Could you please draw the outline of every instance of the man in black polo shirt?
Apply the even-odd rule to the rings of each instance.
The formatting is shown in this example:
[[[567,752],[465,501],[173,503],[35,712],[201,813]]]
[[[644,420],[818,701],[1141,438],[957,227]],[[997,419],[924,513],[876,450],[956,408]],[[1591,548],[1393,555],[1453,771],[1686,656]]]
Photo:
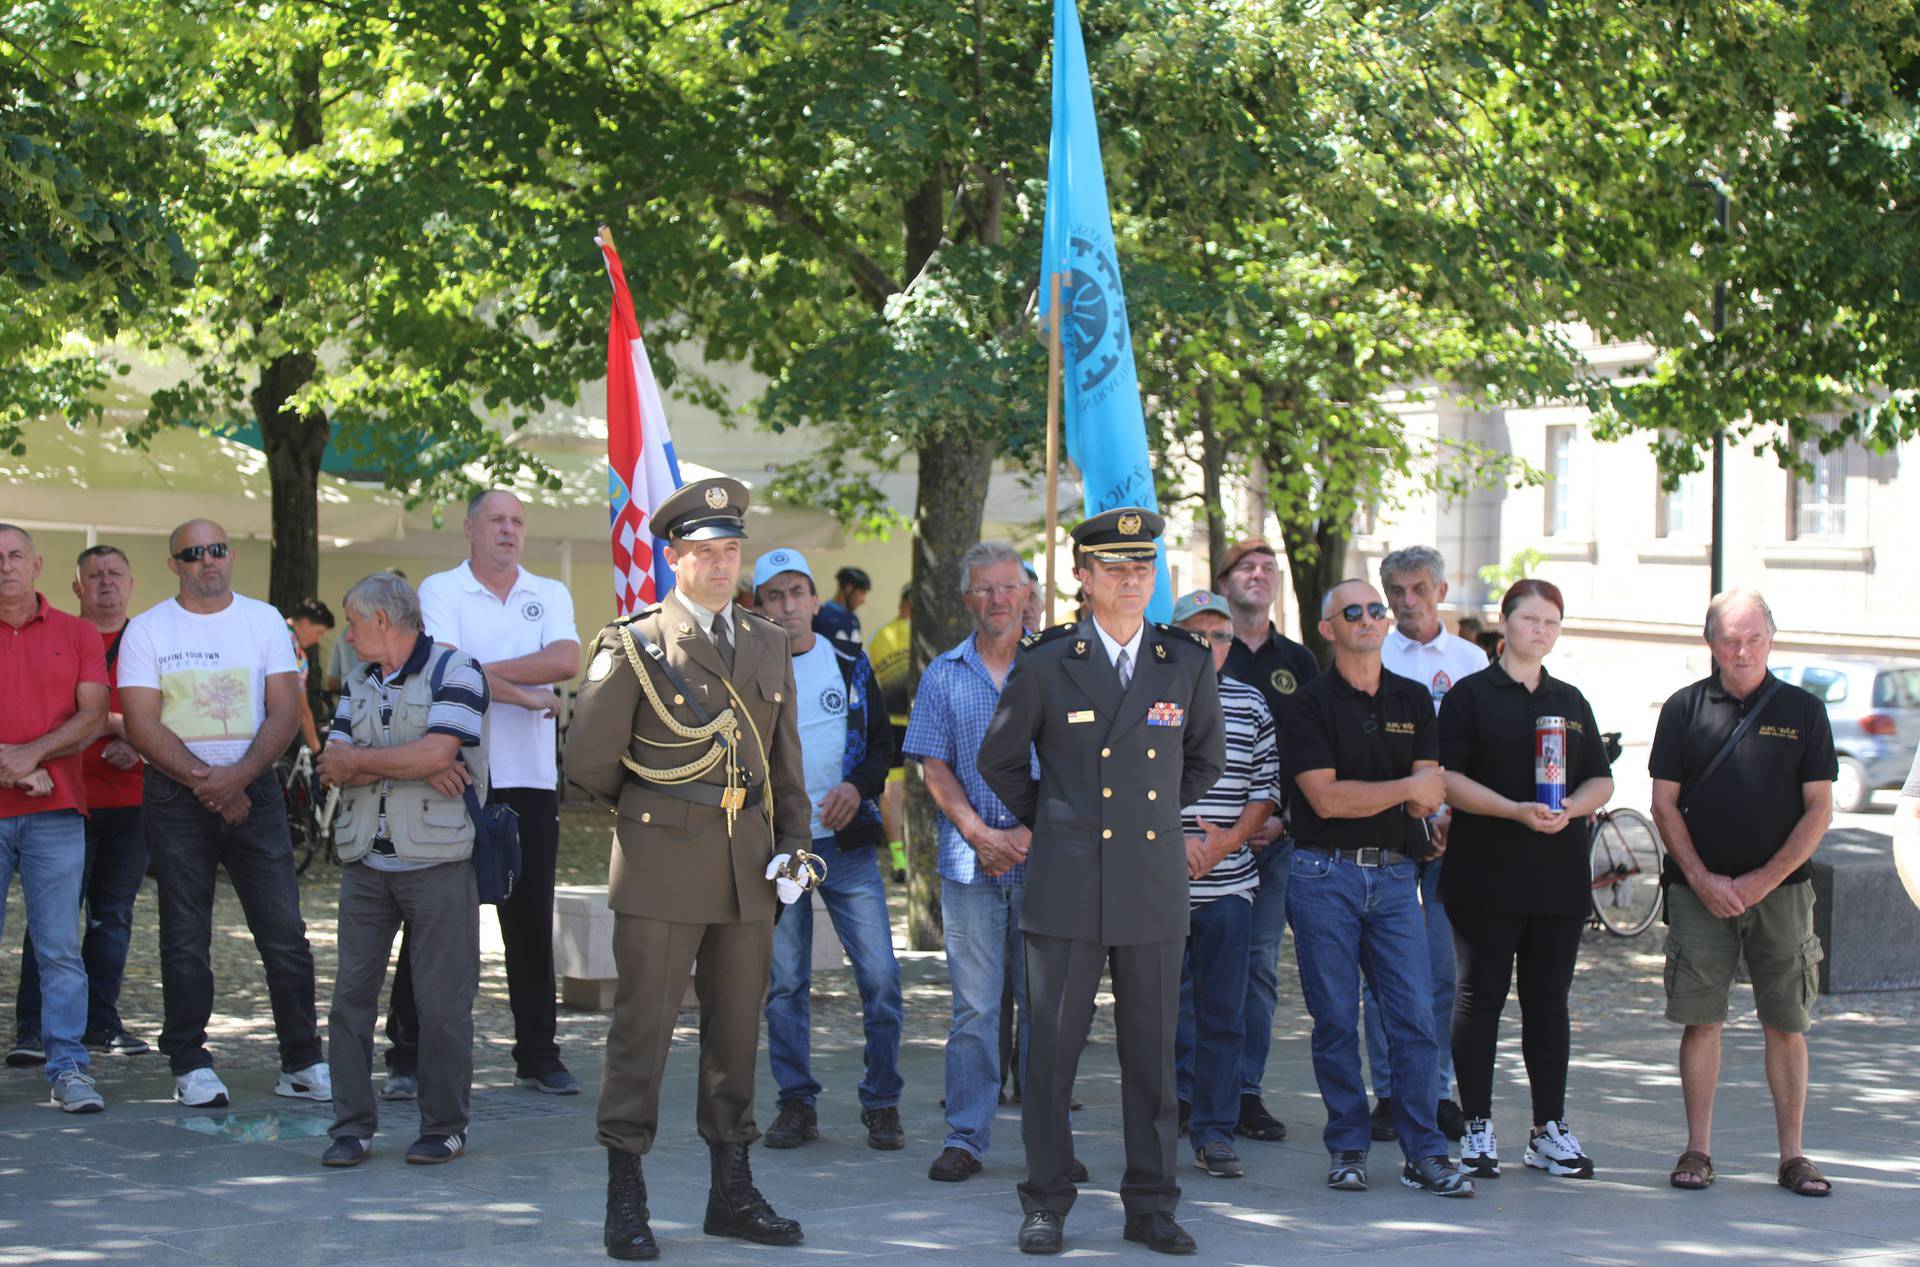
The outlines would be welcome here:
[[[1281,803],[1247,845],[1253,850],[1259,886],[1255,893],[1250,943],[1248,981],[1244,1011],[1245,1041],[1240,1070],[1240,1111],[1236,1134],[1256,1140],[1284,1140],[1287,1128],[1267,1109],[1260,1095],[1271,1044],[1278,993],[1279,952],[1286,925],[1285,893],[1293,844],[1286,831],[1286,792],[1283,782]],[[1255,536],[1238,542],[1226,551],[1216,571],[1217,589],[1227,598],[1234,635],[1223,674],[1260,690],[1279,731],[1299,689],[1321,674],[1317,661],[1305,647],[1280,633],[1270,619],[1280,579],[1277,557],[1271,544]]]
[[[1415,855],[1428,853],[1424,820],[1444,801],[1444,784],[1437,760],[1437,727],[1428,689],[1383,669],[1379,651],[1388,629],[1388,610],[1371,584],[1351,579],[1336,586],[1323,598],[1320,631],[1334,646],[1333,670],[1303,687],[1283,721],[1282,766],[1295,788],[1293,832],[1298,846],[1291,864],[1286,908],[1294,931],[1304,998],[1314,1019],[1312,1051],[1315,1074],[1329,1117],[1322,1137],[1330,1153],[1329,1187],[1364,1191],[1371,1135],[1367,1095],[1359,1073],[1358,1016],[1362,964],[1386,1025],[1395,1087],[1407,1089],[1393,1098],[1394,1123],[1406,1160],[1401,1182],[1445,1196],[1472,1197],[1473,1185],[1450,1162],[1434,1118],[1439,1050],[1433,1029],[1425,923],[1419,902]]]
[[[1679,1063],[1690,1142],[1670,1178],[1672,1186],[1696,1190],[1711,1184],[1710,1133],[1728,995],[1743,954],[1752,980],[1781,1152],[1778,1182],[1800,1195],[1825,1197],[1832,1189],[1800,1149],[1808,1073],[1807,1032],[1822,950],[1813,930],[1810,860],[1831,820],[1831,784],[1838,771],[1826,706],[1809,693],[1771,678],[1766,665],[1776,624],[1757,590],[1732,590],[1712,599],[1704,627],[1715,673],[1673,695],[1663,706],[1650,758],[1654,818],[1668,851],[1666,872],[1669,931],[1665,973],[1668,1020],[1684,1025]]]

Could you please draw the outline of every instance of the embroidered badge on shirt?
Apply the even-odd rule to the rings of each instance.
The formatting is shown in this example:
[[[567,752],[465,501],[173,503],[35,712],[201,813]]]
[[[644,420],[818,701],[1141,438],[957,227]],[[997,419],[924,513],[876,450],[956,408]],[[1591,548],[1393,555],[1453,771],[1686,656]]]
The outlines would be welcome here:
[[[1179,706],[1170,702],[1157,702],[1149,706],[1145,723],[1150,726],[1176,727],[1183,724],[1184,710]]]

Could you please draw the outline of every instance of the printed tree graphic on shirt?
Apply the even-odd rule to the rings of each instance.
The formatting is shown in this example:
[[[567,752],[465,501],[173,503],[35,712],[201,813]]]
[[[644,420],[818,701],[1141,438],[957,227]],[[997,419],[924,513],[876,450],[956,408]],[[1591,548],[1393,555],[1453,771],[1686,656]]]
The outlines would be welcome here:
[[[205,673],[195,685],[193,703],[197,712],[220,723],[223,736],[231,736],[231,722],[249,703],[249,686],[244,673],[232,671]]]

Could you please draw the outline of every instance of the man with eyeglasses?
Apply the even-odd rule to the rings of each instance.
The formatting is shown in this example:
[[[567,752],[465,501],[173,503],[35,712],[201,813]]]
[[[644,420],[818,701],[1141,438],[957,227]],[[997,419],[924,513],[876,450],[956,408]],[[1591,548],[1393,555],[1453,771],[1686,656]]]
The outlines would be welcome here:
[[[233,884],[263,963],[280,1047],[281,1072],[274,1091],[281,1096],[330,1101],[331,1084],[317,1023],[313,961],[301,913],[284,800],[271,763],[290,745],[299,713],[297,666],[285,623],[272,606],[232,591],[234,555],[223,529],[211,520],[190,520],[174,530],[169,540],[169,567],[179,580],[178,593],[131,620],[123,637],[118,668],[127,739],[148,763],[143,792],[144,827],[158,882],[164,1022],[160,1043],[175,1077],[175,1099],[191,1108],[224,1106],[230,1098],[205,1044],[215,991],[211,947],[216,872],[223,866]]]
[[[924,782],[937,808],[937,850],[943,941],[949,974],[952,1015],[944,1054],[946,1138],[928,1173],[932,1181],[960,1182],[980,1172],[989,1147],[1002,1077],[999,1035],[1002,997],[1010,980],[1018,1018],[1017,1050],[1024,1065],[1029,1044],[1024,956],[1009,949],[1010,934],[1018,931],[1030,833],[990,789],[978,770],[978,750],[1010,674],[1022,634],[1022,613],[1029,588],[1019,553],[1005,542],[987,541],[972,545],[962,557],[958,579],[974,632],[926,665],[902,746],[908,758],[920,762]]]
[[[1226,771],[1204,796],[1184,808],[1191,927],[1181,978],[1181,1007],[1176,1053],[1182,1127],[1189,1127],[1196,1167],[1214,1178],[1239,1178],[1245,1171],[1232,1143],[1240,1113],[1240,1067],[1245,1045],[1244,1023],[1253,905],[1260,884],[1248,841],[1259,832],[1277,806],[1279,774],[1274,722],[1260,691],[1222,673],[1234,635],[1225,598],[1208,591],[1194,591],[1174,604],[1174,623],[1209,642],[1225,728]]]
[[[1103,971],[1111,971],[1126,1159],[1120,1194],[1125,1213],[1123,1237],[1161,1253],[1193,1254],[1196,1242],[1177,1222],[1175,1045],[1181,965],[1190,925],[1187,891],[1189,861],[1180,812],[1215,785],[1225,766],[1224,729],[1212,660],[1193,634],[1143,619],[1153,591],[1161,515],[1143,507],[1120,507],[1089,517],[1073,529],[1077,577],[1090,600],[1092,617],[1076,626],[1059,626],[1025,639],[979,751],[980,776],[1032,835],[1021,919],[1033,1012],[1029,1076],[1023,1087],[1023,1124],[1029,1174],[1018,1190],[1024,1214],[1017,1244],[1026,1254],[1062,1251],[1064,1223],[1078,1192],[1069,1112],[1072,1088]]]
[[[1383,668],[1380,656],[1390,612],[1371,585],[1357,578],[1336,584],[1323,598],[1320,631],[1334,648],[1331,670],[1305,687],[1282,723],[1282,766],[1293,787],[1293,829],[1298,845],[1290,866],[1287,909],[1293,927],[1303,993],[1313,1019],[1312,1060],[1329,1121],[1322,1135],[1330,1156],[1328,1186],[1343,1191],[1365,1191],[1371,1135],[1366,1091],[1360,1076],[1358,1011],[1363,967],[1385,1021],[1396,1087],[1405,1089],[1391,1103],[1405,1161],[1402,1184],[1449,1197],[1472,1197],[1473,1185],[1452,1164],[1434,1118],[1435,1096],[1403,1093],[1436,1085],[1439,1046],[1433,1027],[1426,932],[1418,895],[1417,862],[1429,853],[1424,821],[1443,801],[1444,785],[1438,762],[1437,724],[1426,689]]]
[[[1245,1037],[1239,1077],[1240,1111],[1235,1134],[1258,1141],[1280,1141],[1286,1137],[1286,1126],[1264,1106],[1262,1088],[1272,1040],[1277,999],[1280,949],[1286,926],[1285,892],[1293,842],[1287,831],[1287,790],[1282,780],[1279,806],[1247,843],[1253,854],[1259,883],[1254,895],[1244,1018]],[[1260,537],[1243,539],[1228,549],[1215,572],[1219,592],[1227,599],[1233,633],[1223,675],[1260,690],[1278,730],[1302,687],[1321,674],[1317,660],[1304,646],[1279,632],[1272,618],[1281,573],[1274,548]]]
[[[133,585],[128,559],[118,547],[102,544],[89,547],[78,555],[72,589],[80,603],[80,618],[99,632],[109,687],[105,730],[82,752],[80,766],[87,804],[83,884],[84,932],[80,952],[86,975],[86,1025],[83,1042],[90,1050],[125,1055],[150,1053],[149,1043],[126,1030],[117,1009],[130,942],[132,910],[147,869],[148,853],[140,815],[145,764],[126,741],[115,679]],[[23,938],[21,975],[16,997],[16,1043],[7,1055],[9,1065],[40,1064],[44,1058],[40,1037],[43,994],[30,927]]]

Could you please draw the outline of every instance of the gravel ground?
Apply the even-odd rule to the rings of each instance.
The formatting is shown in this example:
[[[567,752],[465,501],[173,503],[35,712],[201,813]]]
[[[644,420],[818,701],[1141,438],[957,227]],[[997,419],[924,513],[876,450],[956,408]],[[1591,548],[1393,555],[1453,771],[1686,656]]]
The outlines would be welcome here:
[[[1586,937],[1572,1003],[1575,1049],[1603,1049],[1610,1029],[1663,1025],[1660,979],[1663,940],[1657,927],[1639,938],[1623,939],[1595,930]],[[277,1061],[264,978],[232,888],[223,883],[218,897],[214,959],[218,1005],[208,1032],[218,1063],[228,1067],[272,1067]],[[157,954],[157,906],[150,881],[136,903],[134,938],[120,1009],[130,1029],[151,1041],[157,1039],[163,1013]],[[949,1015],[944,962],[938,954],[918,953],[902,956],[906,1014],[904,1042],[944,1043]],[[337,868],[318,861],[302,881],[302,903],[316,963],[318,1006],[323,1022],[331,995],[336,958]],[[512,1034],[503,964],[498,949],[485,953],[476,1018],[478,1072],[510,1071]],[[568,808],[563,814],[559,883],[604,883],[608,819],[598,811]],[[849,972],[817,975],[812,989],[815,1043],[853,1047],[860,1043],[859,1001]],[[1820,997],[1815,1015],[1836,1020],[1920,1017],[1920,990]],[[20,966],[19,932],[25,917],[15,884],[7,899],[5,947],[0,947],[0,1010],[11,1038],[12,1004]],[[607,1014],[561,1009],[560,1039],[563,1052],[596,1048],[605,1040]],[[1309,1028],[1289,950],[1284,948],[1277,1026],[1282,1033],[1303,1033]],[[905,946],[904,888],[888,886],[897,946]],[[1095,1021],[1094,1039],[1112,1041],[1111,1008],[1102,1007]],[[1751,995],[1738,991],[1734,1011],[1736,1021],[1752,1024]],[[694,1016],[683,1012],[680,1040],[692,1041]],[[152,1057],[156,1077],[164,1071],[158,1057]]]

